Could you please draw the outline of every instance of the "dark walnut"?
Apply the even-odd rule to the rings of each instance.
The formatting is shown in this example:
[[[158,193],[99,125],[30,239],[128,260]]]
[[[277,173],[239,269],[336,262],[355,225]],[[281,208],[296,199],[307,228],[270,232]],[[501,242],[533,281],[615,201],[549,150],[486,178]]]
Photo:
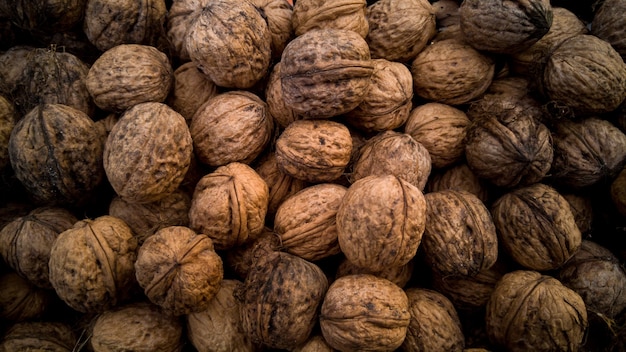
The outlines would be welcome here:
[[[388,280],[403,288],[407,285],[411,278],[415,267],[414,261],[410,261],[406,264],[401,266],[395,266],[386,268],[381,271],[372,271],[366,268],[358,267],[345,258],[337,266],[335,273],[335,279],[343,276],[359,274],[368,274],[383,278]]]
[[[72,227],[78,220],[74,215],[64,208],[56,207],[40,207],[31,211],[26,215],[15,219],[0,229],[0,254],[6,264],[31,283],[40,288],[49,289],[53,288],[49,280],[49,269],[48,264],[52,246],[60,233]]]
[[[267,104],[254,94],[247,91],[229,91],[210,98],[194,115],[189,128],[193,142],[195,154],[200,162],[215,167],[225,165],[232,162],[250,163],[266,149],[273,135],[273,118],[268,114]]]
[[[297,120],[287,126],[279,136],[276,142],[275,148],[276,162],[280,170],[286,174],[298,179],[312,183],[331,182],[341,177],[350,161],[352,150],[352,139],[349,129],[344,125],[338,122],[327,120]]]
[[[198,182],[193,193],[191,207],[189,212],[190,226],[194,231],[207,235],[212,239],[217,250],[224,250],[250,242],[259,237],[264,228],[269,196],[269,189],[264,180],[248,165],[234,162],[218,168],[214,171],[202,177]]]
[[[138,44],[120,44],[106,51],[94,61],[86,77],[86,84],[87,90],[97,106],[103,110],[120,113],[140,103],[149,102],[164,102],[169,94],[173,83],[173,70],[168,57],[162,52],[153,46]]]
[[[73,27],[80,24],[82,20],[87,0],[37,0],[25,2],[15,2],[11,0],[2,0],[0,3],[0,17],[7,18],[18,28],[23,29],[35,35],[44,34],[50,32],[61,32],[69,30]]]
[[[626,10],[626,2],[622,0],[604,0],[597,9],[593,17],[591,24],[591,33],[599,38],[604,40],[609,43],[620,55],[626,62],[626,18],[622,15]]]
[[[366,350],[387,351],[393,351],[401,346],[407,334],[411,318],[409,302],[407,295],[400,287],[385,279],[366,274],[345,276],[337,279],[330,285],[322,303],[320,314],[320,326],[324,338],[330,346],[336,350],[347,351],[362,351]]]
[[[292,350],[294,352],[334,352],[335,350],[331,347],[330,347],[321,334],[317,335],[312,335],[305,343],[298,347]]]
[[[582,240],[582,236],[568,202],[562,195],[553,188],[544,184],[538,183],[533,185],[518,188],[503,195],[493,203],[491,210],[501,245],[515,261],[526,268],[539,271],[551,270],[559,268],[579,250]]]
[[[430,2],[425,0],[381,0],[369,5],[367,9],[367,16],[369,27],[369,32],[366,38],[373,58],[381,58],[404,63],[411,60],[424,49],[430,39],[437,33],[436,22],[436,12]]]
[[[568,201],[578,227],[582,234],[585,235],[591,231],[595,220],[594,209],[594,205],[590,196],[582,193],[561,193],[564,198]]]
[[[183,117],[168,106],[162,103],[152,102],[138,104],[127,110],[120,118],[111,131],[106,142],[103,155],[105,172],[112,187],[119,196],[130,202],[145,203],[157,201],[174,192],[181,184],[190,166],[193,150],[191,134]]]
[[[81,204],[91,196],[104,178],[104,170],[102,164],[103,145],[97,141],[101,138],[94,122],[83,112],[63,104],[44,104],[36,107],[15,124],[9,142],[9,156],[15,175],[37,202],[53,205],[68,204]]]
[[[237,295],[241,303],[240,313],[243,328],[251,342],[275,349],[286,349],[290,350],[304,343],[309,337],[318,321],[319,309],[328,287],[328,283],[325,273],[315,264],[288,253],[276,251],[261,251],[254,254],[254,259],[248,275]]]
[[[403,266],[413,259],[420,244],[426,223],[426,201],[420,189],[400,177],[389,175],[376,176],[372,175],[358,180],[349,187],[339,207],[337,214],[337,226],[339,243],[341,250],[348,260],[357,266],[376,272],[395,266]]]
[[[470,168],[465,161],[447,168],[438,170],[434,170],[430,177],[426,186],[426,192],[435,192],[445,190],[451,190],[466,191],[473,194],[479,198],[485,204],[489,199],[489,188],[485,181],[477,176]]]
[[[193,117],[197,110],[210,98],[218,94],[216,85],[205,75],[200,71],[195,63],[191,62],[186,62],[177,68],[174,72],[174,82],[172,90],[167,99],[167,104],[184,117],[188,125],[190,125]]]
[[[269,74],[268,81],[265,90],[265,100],[268,107],[268,111],[274,121],[275,125],[283,129],[287,127],[292,122],[301,118],[295,111],[286,104],[283,98],[282,84],[281,83],[280,74],[282,65],[280,61],[273,66],[273,67]]]
[[[349,30],[333,29],[313,29],[289,42],[282,54],[280,76],[284,102],[297,113],[316,119],[328,118],[343,114],[355,108],[363,101],[371,82],[371,78],[374,68],[370,55],[369,47],[363,38],[355,32]]]
[[[293,8],[291,1],[283,0],[250,0],[263,14],[267,22],[271,38],[271,47],[272,57],[279,60],[285,47],[293,37],[293,27],[292,22]]]
[[[17,117],[14,104],[2,95],[0,95],[0,171],[4,170],[10,162],[8,150],[10,136],[15,124]]]
[[[43,316],[47,309],[54,301],[54,292],[40,288],[34,285],[14,272],[10,271],[9,272],[0,274],[0,317],[3,321],[12,322],[35,320]]]
[[[190,61],[189,54],[185,46],[185,40],[189,29],[192,23],[197,19],[204,9],[212,0],[178,0],[170,2],[172,3],[166,15],[166,35],[170,45],[170,50],[171,54],[182,62],[186,62]]]
[[[490,340],[494,345],[513,352],[520,351],[578,351],[581,347],[588,323],[584,301],[577,293],[566,287],[555,278],[533,271],[519,270],[505,274],[497,284],[486,308],[486,330]]]
[[[105,215],[92,220],[87,219],[79,221],[71,228],[59,234],[50,251],[49,271],[50,281],[58,296],[73,309],[85,313],[99,313],[117,305],[132,297],[136,286],[134,264],[136,259],[137,241],[129,227],[121,220],[111,216]]]
[[[166,311],[174,315],[178,316],[201,311],[207,308],[219,289],[224,275],[223,265],[220,257],[215,251],[212,241],[208,236],[196,233],[188,227],[180,226],[170,226],[160,230],[145,240],[139,249],[134,267],[137,281],[150,301],[162,307]]]
[[[25,70],[29,55],[35,48],[29,45],[16,45],[4,51],[0,54],[0,93],[6,97],[11,97],[11,92],[20,82],[22,74]]]
[[[268,253],[281,249],[280,240],[278,236],[274,234],[273,229],[265,226],[260,235],[253,240],[232,248],[225,252],[224,259],[226,268],[235,274],[239,279],[245,279],[249,272],[255,261],[255,256],[258,256],[261,251]]]
[[[6,352],[13,351],[38,351],[61,352],[70,352],[74,351],[78,342],[77,336],[70,325],[59,321],[23,321],[15,324],[8,329],[4,335],[0,343],[0,351]]]
[[[623,168],[617,176],[611,183],[610,189],[610,193],[611,199],[617,211],[624,216],[626,216],[626,168]]]
[[[444,190],[443,191],[427,193],[425,197],[427,206],[427,219],[424,234],[422,240],[422,248],[425,255],[425,259],[433,269],[443,275],[462,276],[473,276],[490,267],[495,263],[498,256],[498,240],[495,226],[488,209],[483,202],[474,195],[466,191]]]
[[[365,38],[369,31],[368,21],[366,15],[367,2],[364,0],[342,0],[330,2],[322,0],[301,0],[294,3],[292,21],[295,35],[299,36],[313,29],[341,29],[354,31]]]
[[[192,62],[218,86],[223,87],[243,89],[250,88],[265,76],[268,70],[271,59],[271,45],[272,39],[268,24],[259,9],[248,1],[224,0],[209,1],[190,24],[184,37],[184,46]]]

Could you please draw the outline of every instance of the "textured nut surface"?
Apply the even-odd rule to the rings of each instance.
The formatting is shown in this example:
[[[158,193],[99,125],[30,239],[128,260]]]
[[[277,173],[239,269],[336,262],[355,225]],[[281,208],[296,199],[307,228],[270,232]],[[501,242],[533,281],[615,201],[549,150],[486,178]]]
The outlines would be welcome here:
[[[268,107],[268,111],[272,117],[276,125],[284,129],[292,122],[300,118],[300,116],[284,102],[280,75],[282,64],[279,62],[273,66],[269,76],[265,91],[265,100]]]
[[[28,321],[14,324],[4,335],[2,342],[0,344],[0,350],[5,351],[40,351],[63,352],[71,352],[77,343],[77,339],[71,327],[65,323],[59,322]]]
[[[9,141],[11,133],[15,125],[16,119],[16,114],[14,104],[1,95],[0,96],[0,170],[3,170],[10,162],[8,150]]]
[[[185,46],[185,40],[187,35],[187,31],[202,11],[212,0],[178,0],[173,2],[167,13],[166,24],[166,34],[169,42],[172,55],[177,57],[182,61],[190,61],[189,54]]]
[[[35,320],[43,315],[53,300],[53,294],[51,291],[39,288],[34,285],[14,272],[9,272],[0,274],[0,317],[4,321],[17,322],[22,321]]]
[[[365,38],[370,30],[366,16],[367,1],[363,0],[342,0],[330,2],[319,0],[302,0],[294,4],[292,21],[295,35],[299,36],[312,29],[329,29],[329,28],[350,30],[355,32]]]
[[[578,227],[583,235],[584,235],[590,232],[595,219],[594,213],[594,205],[590,196],[585,194],[573,193],[561,193],[564,198],[568,201]]]
[[[3,14],[3,17],[7,17],[18,27],[32,32],[36,34],[42,34],[53,31],[58,32],[66,31],[79,24],[82,19],[87,0],[66,0],[62,1],[50,0],[42,0],[25,3],[17,3],[7,0],[2,0],[0,3],[0,10]]]
[[[295,352],[334,352],[335,350],[331,347],[328,344],[324,339],[322,335],[313,335],[302,345],[298,347],[293,350]]]
[[[609,0],[603,2],[599,7],[595,13],[591,25],[591,33],[599,38],[604,40],[609,43],[621,56],[626,62],[626,35],[625,37],[626,20],[622,15],[626,9],[626,2],[619,0]]]
[[[386,279],[403,288],[407,285],[413,273],[414,266],[414,261],[410,261],[406,264],[401,266],[395,266],[386,268],[381,271],[374,272],[365,268],[359,267],[353,264],[348,260],[344,258],[336,268],[335,277],[338,278],[344,276],[358,274],[369,274]]]
[[[293,27],[292,23],[293,7],[291,1],[283,0],[252,0],[251,2],[263,13],[267,22],[271,38],[271,50],[273,58],[280,58],[284,49],[287,44],[293,37]]]
[[[426,192],[435,192],[445,190],[453,190],[466,191],[473,194],[486,204],[489,198],[489,190],[485,182],[476,175],[465,162],[463,162],[448,168],[434,171],[429,178],[426,188]]]
[[[184,117],[189,126],[195,113],[208,99],[218,94],[216,85],[205,75],[200,71],[194,62],[186,62],[177,68],[174,72],[174,82],[172,90],[167,102],[172,108]]]
[[[612,182],[610,187],[610,191],[611,199],[618,212],[626,217],[626,169],[622,169]]]

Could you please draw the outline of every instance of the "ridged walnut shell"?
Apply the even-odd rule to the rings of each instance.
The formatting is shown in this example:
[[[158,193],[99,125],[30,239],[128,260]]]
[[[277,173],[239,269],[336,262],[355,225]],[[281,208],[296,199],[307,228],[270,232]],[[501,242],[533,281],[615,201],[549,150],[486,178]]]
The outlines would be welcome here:
[[[293,352],[335,352],[335,350],[331,347],[328,344],[324,339],[322,335],[312,335],[305,343],[298,347],[293,350]]]
[[[585,235],[591,231],[593,227],[595,216],[594,205],[590,196],[582,193],[577,192],[575,193],[561,193],[564,198],[568,201],[578,227],[582,234]]]
[[[626,167],[620,171],[620,172],[611,183],[610,189],[610,193],[611,199],[615,208],[618,212],[624,216],[626,216]]]
[[[269,76],[265,91],[265,100],[268,107],[268,111],[272,117],[275,124],[284,130],[287,126],[292,122],[301,118],[296,112],[285,103],[283,96],[282,86],[280,76],[282,63],[278,61],[273,67],[269,75]]]
[[[9,100],[0,94],[0,171],[2,171],[10,162],[8,150],[9,141],[11,133],[15,125],[17,118],[14,105]]]
[[[182,62],[186,62],[190,61],[189,54],[185,46],[185,39],[188,31],[192,23],[198,18],[202,11],[212,0],[178,0],[172,2],[168,12],[165,25],[167,38],[170,44],[170,49],[172,56],[179,58]]]
[[[133,293],[136,286],[134,265],[137,249],[137,240],[130,229],[122,220],[105,214],[93,220],[88,219],[79,221],[71,228],[61,233],[53,244],[50,254],[49,269],[50,281],[58,296],[72,308],[80,312],[89,313],[101,312],[117,305],[130,297]]]
[[[358,266],[375,272],[384,270],[392,266],[401,266],[407,264],[415,255],[420,244],[426,223],[426,201],[420,189],[399,177],[390,175],[377,176],[373,175],[358,180],[351,185],[344,196],[337,213],[337,219],[338,239],[341,250],[349,261]]]
[[[353,264],[345,258],[337,266],[335,273],[335,279],[344,276],[358,274],[370,274],[390,281],[403,288],[408,284],[412,276],[415,266],[413,261],[409,261],[406,265],[388,267],[380,271],[372,271],[366,268],[359,267]]]
[[[557,269],[573,256],[580,249],[582,237],[568,202],[558,191],[547,185],[538,183],[530,186],[518,188],[503,195],[493,203],[491,210],[494,223],[498,232],[499,240],[502,246],[515,261],[526,268],[539,271]]]
[[[57,303],[53,300],[54,296],[54,291],[39,288],[12,271],[4,273],[0,273],[0,319],[9,322],[16,322],[34,320],[41,317],[52,303]]]
[[[0,344],[0,351],[4,352],[17,351],[36,351],[59,352],[72,352],[76,347],[78,340],[71,326],[65,323],[57,321],[25,321],[14,324],[6,331]]]
[[[292,1],[282,0],[250,0],[264,15],[267,22],[271,38],[271,45],[272,57],[279,60],[285,47],[293,37],[293,27],[292,23],[293,9]]]
[[[299,36],[313,29],[340,29],[353,31],[365,38],[370,30],[366,16],[367,1],[363,0],[342,0],[330,2],[322,0],[301,0],[294,3],[292,21],[295,35]]]
[[[445,190],[453,190],[466,191],[473,194],[479,198],[482,202],[486,203],[489,199],[489,188],[485,181],[477,176],[469,167],[465,161],[447,168],[433,171],[433,172],[429,178],[425,192],[435,192]]]
[[[2,0],[0,3],[0,12],[4,18],[8,18],[17,27],[25,30],[37,35],[40,35],[51,32],[62,32],[67,31],[81,22],[86,4],[88,0],[67,0],[63,1],[51,0],[41,0],[31,1],[24,3],[7,0]]]
[[[218,94],[216,85],[205,75],[200,71],[195,63],[191,62],[186,62],[177,68],[174,72],[174,84],[170,95],[167,100],[168,105],[184,117],[189,126],[195,113],[207,100]]]
[[[624,14],[626,10],[626,2],[622,0],[604,0],[594,14],[591,24],[591,33],[599,38],[604,40],[609,43],[620,55],[626,62],[626,18],[621,14]]]
[[[370,50],[364,39],[355,32],[349,30],[333,29],[316,29],[311,30],[289,42],[282,54],[280,76],[284,102],[297,113],[316,119],[328,118],[340,115],[357,107],[363,100],[367,93],[374,67],[370,57]]]
[[[588,323],[585,305],[580,295],[565,286],[555,278],[534,271],[518,270],[504,275],[497,284],[486,308],[486,329],[490,340],[497,346],[512,352],[523,351],[578,351],[582,345]]]

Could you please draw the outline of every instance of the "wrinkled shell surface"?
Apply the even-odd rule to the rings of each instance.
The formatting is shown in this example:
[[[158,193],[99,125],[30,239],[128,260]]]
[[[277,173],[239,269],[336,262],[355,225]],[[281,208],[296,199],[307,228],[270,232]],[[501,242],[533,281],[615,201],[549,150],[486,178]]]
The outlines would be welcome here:
[[[622,170],[618,175],[612,182],[610,187],[610,191],[611,199],[617,211],[624,216],[626,216],[626,169],[622,169]]]
[[[376,272],[369,270],[366,268],[359,267],[353,264],[349,260],[345,259],[337,266],[335,276],[337,278],[344,276],[358,274],[369,274],[386,279],[394,283],[400,287],[404,288],[408,283],[411,278],[415,266],[413,261],[409,261],[407,264],[400,266],[395,266],[386,268],[381,271]]]
[[[367,2],[364,0],[342,0],[330,2],[322,0],[302,0],[295,3],[293,10],[293,14],[292,21],[295,35],[299,36],[313,29],[341,29],[354,31],[364,38],[368,35],[369,27],[366,15]]]
[[[487,186],[483,180],[476,176],[476,175],[469,167],[466,162],[461,163],[445,169],[435,170],[429,178],[426,189],[426,192],[434,192],[446,190],[451,190],[466,191],[473,194],[479,198],[482,202],[486,203],[489,198],[489,191]]]
[[[16,322],[21,321],[34,320],[42,316],[52,301],[53,295],[51,291],[42,289],[35,286],[14,272],[0,274],[0,318],[4,321]]]
[[[271,38],[271,49],[273,58],[280,58],[284,49],[287,44],[293,37],[293,27],[292,23],[293,7],[290,1],[284,0],[250,0],[257,8],[261,10],[264,15],[267,22]]]
[[[594,205],[592,202],[591,197],[587,195],[575,193],[561,193],[563,197],[567,200],[569,204],[575,219],[577,225],[583,235],[587,234],[591,231],[594,220]]]
[[[166,24],[166,34],[169,42],[172,55],[177,57],[182,61],[190,61],[189,54],[185,46],[185,40],[187,36],[187,32],[192,24],[199,16],[203,9],[213,0],[178,0],[173,2],[167,13]]]
[[[0,171],[4,169],[10,162],[8,151],[8,148],[11,132],[15,126],[16,116],[15,108],[13,104],[3,96],[0,95]]]
[[[189,126],[195,113],[208,99],[218,94],[216,85],[211,81],[200,71],[195,63],[191,62],[186,62],[177,68],[174,72],[174,82],[171,94],[168,98],[168,104],[176,111],[184,117]]]
[[[59,32],[66,31],[79,24],[82,19],[87,0],[40,0],[24,2],[16,2],[8,0],[2,0],[0,3],[0,12],[5,17],[10,19],[12,23],[19,28],[39,34],[43,34],[50,31]]]
[[[4,335],[3,339],[0,343],[0,351],[6,352],[13,351],[38,351],[61,352],[71,352],[76,347],[77,339],[70,325],[60,322],[27,321],[14,324]]]
[[[626,19],[622,15],[626,9],[626,3],[622,0],[604,0],[595,13],[591,25],[591,33],[599,38],[604,40],[609,43],[621,56],[626,62]]]
[[[280,75],[282,64],[279,62],[273,66],[269,76],[265,91],[265,100],[268,107],[268,111],[272,117],[276,125],[284,129],[293,121],[300,119],[300,116],[284,102]]]
[[[334,352],[335,350],[331,347],[328,344],[324,339],[322,335],[313,335],[302,345],[292,351],[295,352]]]

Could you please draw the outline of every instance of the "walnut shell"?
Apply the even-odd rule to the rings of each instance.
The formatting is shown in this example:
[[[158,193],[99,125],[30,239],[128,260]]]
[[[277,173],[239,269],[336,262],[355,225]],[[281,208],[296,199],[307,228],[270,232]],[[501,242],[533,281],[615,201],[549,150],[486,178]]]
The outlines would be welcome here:
[[[170,45],[170,50],[173,56],[179,58],[182,62],[186,62],[190,60],[189,54],[185,46],[185,40],[187,36],[187,32],[192,24],[199,16],[203,10],[213,0],[177,0],[171,2],[171,6],[166,16],[166,35]]]
[[[30,282],[38,287],[46,289],[52,289],[49,277],[49,269],[48,264],[52,247],[59,234],[73,226],[78,220],[74,215],[64,208],[56,207],[40,207],[31,211],[26,215],[15,219],[0,229],[0,253],[6,264]]]
[[[562,193],[562,196],[567,200],[569,204],[575,219],[576,224],[583,235],[587,234],[591,231],[594,220],[594,208],[592,201],[590,197],[582,194],[574,193]]]
[[[90,345],[94,352],[117,351],[158,352],[174,352],[181,351],[183,347],[183,323],[180,319],[165,312],[156,305],[145,302],[137,302],[106,311],[96,317],[90,341]]]
[[[458,105],[467,103],[478,97],[485,92],[491,83],[495,72],[495,65],[493,60],[475,49],[469,45],[456,40],[451,39],[436,42],[427,46],[412,60],[410,68],[413,77],[414,93],[425,99],[451,105]]]
[[[267,22],[271,38],[271,47],[272,57],[279,60],[285,47],[292,38],[293,34],[292,16],[293,14],[293,2],[284,0],[250,0],[264,15]]]
[[[296,112],[285,103],[283,96],[282,86],[280,77],[282,64],[279,62],[275,64],[270,72],[265,91],[265,100],[267,104],[268,110],[276,125],[283,129],[287,127],[292,122],[302,118]]]
[[[330,285],[322,303],[320,314],[320,326],[324,338],[330,346],[337,350],[344,351],[361,351],[365,350],[392,351],[400,347],[406,337],[411,317],[408,297],[402,289],[390,281],[368,274],[342,276],[337,279]]]
[[[10,19],[15,26],[35,34],[43,34],[49,32],[61,32],[66,31],[81,23],[87,0],[66,0],[62,1],[52,0],[40,0],[30,1],[26,3],[19,3],[9,0],[2,0],[0,3],[0,14],[4,17]]]
[[[366,14],[369,26],[369,32],[366,38],[373,58],[382,58],[390,61],[407,62],[411,60],[426,47],[428,42],[436,33],[436,12],[428,0],[380,0],[368,6]]]
[[[1,94],[7,97],[10,97],[12,90],[21,83],[21,77],[26,67],[30,54],[35,48],[28,45],[16,45],[4,51],[0,55],[0,90]]]
[[[435,192],[445,190],[451,190],[466,191],[473,194],[485,204],[489,199],[489,190],[485,182],[474,173],[467,164],[466,162],[463,162],[444,169],[434,170],[429,179],[426,188],[426,192]]]
[[[209,236],[213,241],[216,250],[224,250],[252,241],[260,235],[264,227],[269,197],[269,189],[264,180],[248,165],[235,162],[218,168],[200,179],[193,193],[191,207],[189,212],[190,228],[197,232]]]
[[[273,134],[273,121],[267,110],[267,104],[254,94],[247,91],[230,91],[214,96],[202,105],[194,115],[189,128],[193,140],[195,154],[200,162],[215,167],[225,165],[232,162],[251,163],[268,145]]]
[[[623,168],[619,174],[615,178],[611,183],[610,188],[610,194],[612,202],[616,209],[622,216],[626,216],[626,168]]]
[[[156,48],[151,46],[138,44],[120,44],[106,51],[94,61],[86,77],[86,84],[87,90],[98,107],[106,111],[121,112],[140,103],[149,102],[164,102],[169,94],[173,83],[173,69],[167,56]]]
[[[573,256],[580,247],[582,236],[567,200],[553,188],[544,184],[538,183],[533,185],[518,188],[503,195],[493,203],[491,210],[494,223],[498,232],[499,240],[502,246],[515,261],[526,268],[539,271],[557,269]]]
[[[611,45],[620,55],[626,62],[626,33],[624,32],[626,27],[626,19],[622,15],[626,9],[626,3],[622,0],[604,0],[599,6],[595,12],[591,24],[591,33],[601,39],[611,44]]]
[[[331,347],[328,344],[324,339],[322,335],[312,335],[304,344],[292,350],[294,352],[335,352],[335,350]]]
[[[399,177],[412,184],[420,190],[424,189],[431,171],[431,159],[427,149],[422,144],[418,142],[409,134],[389,130],[382,132],[366,141],[364,145],[359,149],[359,156],[354,162],[350,179],[353,182],[371,175],[394,175]]]
[[[1,95],[0,96],[0,171],[2,171],[10,162],[8,150],[10,136],[16,121],[16,114],[14,104]]]
[[[348,260],[344,258],[336,268],[335,277],[336,278],[349,275],[360,274],[370,274],[390,281],[403,288],[407,285],[411,278],[415,267],[414,261],[409,261],[407,264],[400,266],[387,267],[381,271],[374,272],[366,268],[359,267],[353,264]]]
[[[178,67],[173,74],[174,84],[170,95],[167,100],[170,106],[184,117],[189,126],[195,113],[206,101],[218,94],[216,85],[205,75],[200,71],[195,63],[191,62],[187,62]]]
[[[10,272],[0,274],[0,319],[13,322],[33,320],[41,317],[52,302],[54,293],[50,291],[35,286],[14,272]]]
[[[369,31],[368,21],[366,15],[367,2],[364,0],[342,0],[330,2],[322,0],[302,0],[295,3],[293,9],[292,22],[296,37],[299,36],[313,29],[341,29],[354,31],[365,38]]]
[[[49,264],[49,273],[50,281],[58,296],[70,307],[80,312],[89,313],[101,312],[114,306],[129,298],[132,294],[136,284],[135,277],[134,263],[136,259],[137,241],[129,227],[121,220],[111,216],[105,215],[92,220],[87,219],[79,221],[71,228],[59,234],[51,249]]]
[[[131,202],[144,203],[157,201],[174,192],[180,185],[188,171],[191,161],[193,145],[191,135],[183,117],[168,106],[162,103],[152,102],[147,102],[135,105],[123,114],[108,136],[104,150],[104,168],[108,179],[115,192],[121,197]]]
[[[74,332],[68,324],[62,322],[52,321],[23,321],[15,324],[9,328],[4,335],[3,339],[0,344],[0,351],[38,351],[61,352],[70,352],[74,351],[78,341]]]
[[[197,16],[190,24],[185,35],[184,44],[191,60],[197,64],[199,69],[211,79],[217,86],[224,87],[242,89],[250,88],[267,74],[271,58],[271,43],[272,39],[268,25],[261,13],[250,1],[216,0],[208,2]]]
[[[275,251],[262,251],[260,255],[256,256],[251,268],[238,295],[241,302],[241,319],[244,330],[253,342],[273,349],[292,349],[304,343],[311,334],[318,320],[318,314],[321,303],[328,288],[328,282],[325,274],[318,266],[301,258],[287,253]]]
[[[373,59],[374,69],[368,91],[364,99],[356,108],[345,114],[345,121],[349,124],[367,132],[374,132],[397,129],[407,121],[412,107],[413,89],[412,76],[410,71],[403,63],[389,61],[384,59]]]
[[[344,172],[350,160],[352,151],[352,139],[349,129],[341,123],[328,120],[298,120],[291,123],[279,136],[276,142],[276,161],[280,170],[286,174],[298,179],[313,183],[329,182],[338,179]]]
[[[390,175],[377,176],[373,175],[358,180],[351,185],[344,196],[337,213],[337,221],[338,239],[341,250],[351,263],[375,272],[381,271],[393,266],[401,266],[407,264],[415,255],[420,244],[426,223],[426,201],[420,189],[399,177]]]
[[[490,340],[497,346],[503,347],[508,351],[576,351],[581,347],[588,323],[584,302],[580,296],[554,278],[534,271],[518,270],[504,275],[497,284],[486,308],[486,327]]]
[[[411,111],[404,127],[404,132],[410,135],[427,149],[430,156],[433,168],[444,168],[462,160],[465,152],[465,138],[471,121],[463,111],[451,106],[439,103],[431,102],[416,107]]]
[[[425,197],[427,206],[427,220],[422,241],[422,246],[426,261],[435,270],[444,275],[467,276],[473,276],[495,264],[498,254],[498,240],[495,226],[488,209],[483,202],[474,195],[466,191],[445,190],[443,191],[427,193]]]
[[[355,32],[349,30],[333,29],[315,29],[308,31],[302,35],[297,37],[286,46],[281,59],[282,64],[280,74],[284,103],[297,113],[316,119],[328,118],[340,115],[354,109],[363,101],[371,82],[371,78],[374,68],[370,55],[369,47],[364,39]]]
[[[307,260],[315,262],[326,257],[340,253],[337,237],[336,215],[338,209],[347,190],[344,186],[328,183],[323,183],[307,187],[286,199],[277,209],[274,221],[274,231],[280,238],[283,250]]]
[[[258,237],[253,240],[232,248],[225,252],[224,259],[228,270],[229,268],[238,277],[242,279],[246,278],[252,266],[256,260],[254,256],[258,256],[263,250],[267,253],[281,249],[280,240],[278,236],[274,233],[272,229],[268,227],[264,227],[263,231]]]
[[[11,164],[16,176],[36,201],[50,205],[71,204],[81,204],[91,195],[104,178],[104,170],[102,166],[102,144],[93,142],[99,140],[100,136],[93,121],[83,112],[63,104],[44,104],[36,107],[15,124],[9,142],[9,152]]]
[[[170,226],[160,230],[145,240],[139,249],[135,265],[136,277],[139,284],[150,301],[160,306],[169,312],[178,316],[201,311],[207,308],[220,287],[224,273],[222,261],[214,249],[211,239],[205,235],[196,233],[188,227],[180,226]]]

